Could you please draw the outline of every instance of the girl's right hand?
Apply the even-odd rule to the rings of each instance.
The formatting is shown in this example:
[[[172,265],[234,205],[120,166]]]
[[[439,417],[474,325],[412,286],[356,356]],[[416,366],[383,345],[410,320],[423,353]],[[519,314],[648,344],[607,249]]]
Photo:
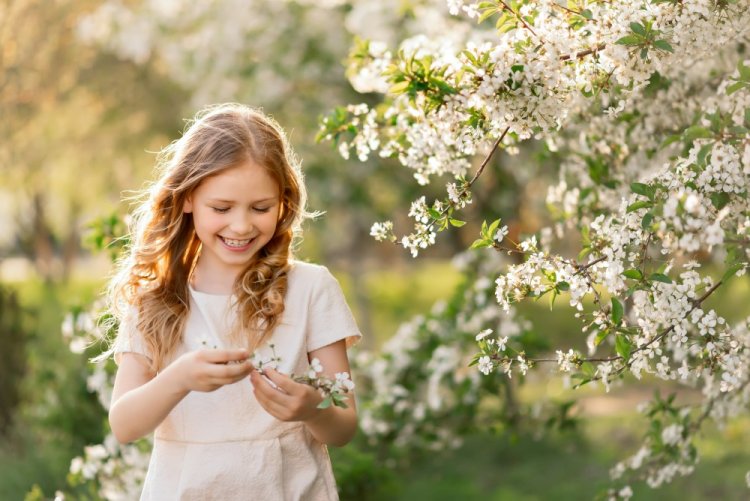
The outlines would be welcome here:
[[[205,349],[187,353],[178,358],[171,366],[176,373],[178,384],[186,391],[211,392],[227,384],[231,384],[241,380],[249,375],[253,367],[249,360],[248,350],[240,349],[225,350],[215,349]]]

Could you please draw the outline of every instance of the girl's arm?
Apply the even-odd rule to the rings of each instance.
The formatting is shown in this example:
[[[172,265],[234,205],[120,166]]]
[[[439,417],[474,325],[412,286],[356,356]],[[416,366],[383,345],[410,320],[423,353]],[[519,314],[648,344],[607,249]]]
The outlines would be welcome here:
[[[114,435],[120,443],[127,443],[138,439],[152,432],[190,391],[212,391],[224,385],[236,382],[247,376],[252,368],[248,360],[247,350],[200,350],[184,354],[158,374],[154,374],[149,368],[148,360],[145,356],[135,353],[122,353],[119,366],[116,374],[109,415],[110,426]],[[235,364],[227,364],[234,361],[240,362]]]
[[[266,411],[282,421],[302,421],[317,440],[325,444],[336,446],[343,446],[353,438],[357,428],[357,416],[354,395],[349,392],[346,409],[332,405],[325,409],[318,409],[317,405],[322,401],[322,397],[317,390],[308,385],[294,382],[291,378],[272,369],[264,369],[264,373],[279,389],[274,388],[256,371],[252,371],[251,378],[256,398]],[[341,340],[308,353],[310,359],[318,358],[323,368],[323,374],[333,379],[337,373],[350,371],[345,342]]]

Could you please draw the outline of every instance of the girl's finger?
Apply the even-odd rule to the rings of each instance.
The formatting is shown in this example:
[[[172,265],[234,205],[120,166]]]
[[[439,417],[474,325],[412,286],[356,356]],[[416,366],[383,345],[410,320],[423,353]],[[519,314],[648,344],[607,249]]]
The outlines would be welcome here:
[[[224,384],[241,379],[247,376],[253,368],[247,360],[236,364],[208,364],[206,370],[209,376],[218,380],[223,381]]]
[[[223,363],[248,360],[249,354],[247,350],[243,349],[235,349],[227,350],[221,349],[219,350],[205,350],[204,352],[205,360],[211,363],[223,364]]]
[[[275,370],[271,368],[263,371],[271,381],[287,394],[295,394],[299,393],[300,388],[299,384],[294,382],[290,377]]]
[[[270,414],[274,417],[282,421],[286,420],[288,416],[286,408],[278,403],[271,400],[256,391],[255,396],[260,405]]]
[[[287,395],[280,390],[275,388],[257,371],[253,371],[251,374],[251,380],[256,392],[260,392],[264,397],[285,406],[291,398]]]

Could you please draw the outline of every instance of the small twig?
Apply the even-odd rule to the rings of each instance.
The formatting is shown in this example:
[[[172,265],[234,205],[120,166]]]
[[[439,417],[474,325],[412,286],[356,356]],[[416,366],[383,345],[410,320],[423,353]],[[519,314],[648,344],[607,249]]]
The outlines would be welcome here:
[[[459,199],[467,193],[469,188],[472,186],[481,175],[506,135],[509,131],[511,127],[507,127],[494,143],[491,149],[472,178],[458,196]],[[450,203],[440,212],[440,216],[444,216],[448,211],[454,207],[454,203]],[[438,219],[433,218],[431,222],[426,226],[425,231],[430,231]]]
[[[585,264],[586,265],[580,265],[576,263],[573,263],[573,265],[577,270],[575,274],[583,273],[584,272],[594,265],[605,260],[606,260],[606,255],[595,260]]]
[[[500,3],[503,5],[504,9],[510,11],[523,25],[528,31],[532,33],[535,37],[541,41],[543,41],[523,18],[520,14],[520,12],[514,11],[504,0],[500,0]]]
[[[553,7],[559,8],[569,13],[582,17],[588,21],[593,22],[598,22],[594,19],[593,19],[585,17],[581,11],[577,11],[573,9],[568,8],[555,2],[552,2],[551,5]]]
[[[472,178],[468,183],[468,187],[471,187],[478,178],[482,175],[483,171],[495,152],[498,148],[504,138],[509,131],[510,127],[507,127],[493,145],[490,151],[482,163],[477,171]],[[462,194],[466,192],[465,189]]]
[[[559,57],[560,61],[565,61],[573,59],[579,59],[595,53],[602,50],[606,47],[606,43],[602,43],[596,46],[596,47],[584,50],[572,55],[568,54]]]
[[[637,268],[641,268],[645,264],[648,257],[648,247],[650,243],[653,233],[649,231],[649,233],[641,248],[641,254],[639,258],[639,263]]]

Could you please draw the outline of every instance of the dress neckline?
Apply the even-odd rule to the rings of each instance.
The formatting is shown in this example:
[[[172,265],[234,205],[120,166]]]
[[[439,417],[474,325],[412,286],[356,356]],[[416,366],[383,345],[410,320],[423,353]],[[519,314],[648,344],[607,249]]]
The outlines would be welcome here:
[[[210,298],[218,298],[225,299],[230,298],[234,296],[232,293],[228,294],[210,293],[196,290],[192,284],[188,284],[190,292],[196,295],[202,296]]]

